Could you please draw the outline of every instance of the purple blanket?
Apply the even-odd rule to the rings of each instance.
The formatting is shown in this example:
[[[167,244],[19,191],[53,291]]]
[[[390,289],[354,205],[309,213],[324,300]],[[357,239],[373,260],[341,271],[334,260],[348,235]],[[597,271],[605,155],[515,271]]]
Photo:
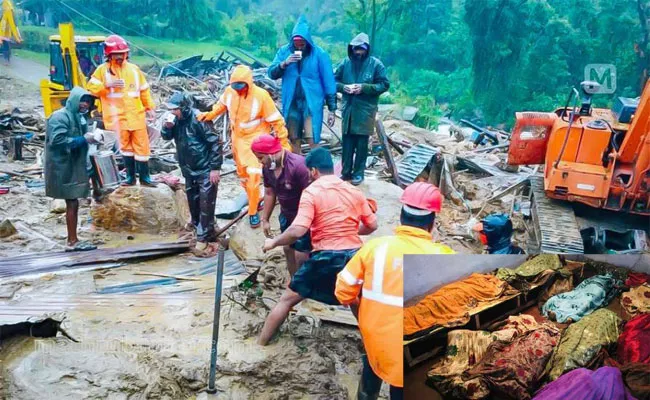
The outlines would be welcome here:
[[[561,376],[551,383],[541,389],[532,400],[553,400],[560,399],[583,400],[636,400],[628,391],[624,384],[620,370],[613,367],[603,367],[595,371],[592,371],[584,368],[576,369]]]

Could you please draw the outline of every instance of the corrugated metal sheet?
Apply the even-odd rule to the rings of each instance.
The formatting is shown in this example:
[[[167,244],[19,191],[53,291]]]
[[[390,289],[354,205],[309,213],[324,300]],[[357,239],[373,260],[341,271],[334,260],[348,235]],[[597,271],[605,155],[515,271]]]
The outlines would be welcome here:
[[[407,151],[407,152],[398,163],[397,167],[400,180],[400,182],[407,185],[413,183],[430,165],[434,157],[438,155],[441,152],[436,148],[423,144],[417,144]]]

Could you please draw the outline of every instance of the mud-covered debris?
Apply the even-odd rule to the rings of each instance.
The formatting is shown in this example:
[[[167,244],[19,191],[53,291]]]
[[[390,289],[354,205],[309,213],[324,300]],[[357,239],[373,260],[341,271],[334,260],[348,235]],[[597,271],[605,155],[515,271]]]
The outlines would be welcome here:
[[[0,224],[0,238],[6,238],[13,235],[17,233],[17,230],[9,219],[4,219]]]

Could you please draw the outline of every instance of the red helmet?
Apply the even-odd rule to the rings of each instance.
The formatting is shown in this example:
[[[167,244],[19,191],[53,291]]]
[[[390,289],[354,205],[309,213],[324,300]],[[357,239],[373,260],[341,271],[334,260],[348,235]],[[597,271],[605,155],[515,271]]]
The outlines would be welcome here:
[[[105,40],[104,53],[106,57],[112,54],[122,53],[126,53],[130,51],[129,47],[126,41],[121,37],[117,35],[109,35]]]
[[[407,187],[404,191],[400,199],[402,204],[419,209],[436,213],[441,211],[443,200],[444,199],[439,188],[431,184],[423,182],[415,182]]]

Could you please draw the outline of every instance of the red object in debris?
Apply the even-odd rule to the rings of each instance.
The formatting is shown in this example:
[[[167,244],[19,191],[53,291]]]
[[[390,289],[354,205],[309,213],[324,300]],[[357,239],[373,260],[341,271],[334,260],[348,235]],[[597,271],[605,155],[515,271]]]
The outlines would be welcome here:
[[[10,192],[10,187],[8,186],[0,186],[0,195],[6,194]]]

